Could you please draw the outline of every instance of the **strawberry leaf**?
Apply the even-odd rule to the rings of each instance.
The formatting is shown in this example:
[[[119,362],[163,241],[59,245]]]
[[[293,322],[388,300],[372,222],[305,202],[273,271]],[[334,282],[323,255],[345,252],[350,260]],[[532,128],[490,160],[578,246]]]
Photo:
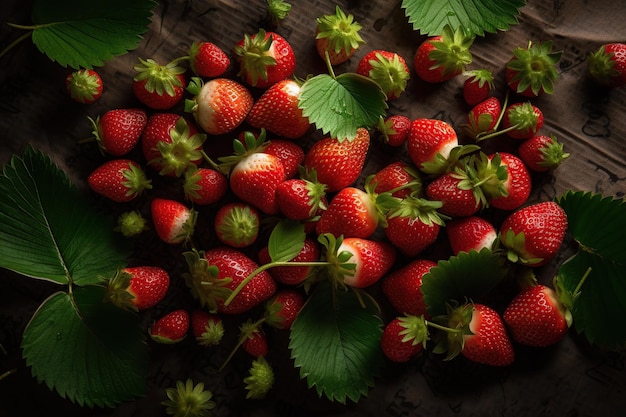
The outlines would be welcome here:
[[[269,237],[268,244],[268,251],[272,262],[286,262],[291,260],[299,254],[303,247],[306,235],[303,223],[294,221],[284,220],[277,223]]]
[[[142,395],[147,374],[149,353],[145,341],[144,331],[134,313],[101,302],[106,288],[97,286],[79,287],[71,294],[58,292],[50,296],[35,313],[24,332],[22,346],[27,365],[31,366],[33,375],[40,381],[44,381],[51,390],[55,389],[61,397],[66,398],[82,406],[110,407]]]
[[[138,0],[134,1],[118,0],[93,0],[88,2],[77,0],[65,0],[61,2],[40,1],[34,2],[32,15],[34,27],[32,40],[39,50],[64,67],[81,68],[90,68],[103,65],[105,61],[136,48],[143,34],[147,31],[153,11],[158,2],[152,0]]]
[[[433,36],[441,34],[447,24],[454,30],[460,27],[472,34],[483,36],[486,32],[493,33],[506,30],[511,26],[518,23],[519,9],[526,4],[526,0],[433,0],[429,1],[417,0],[403,0],[401,5],[409,22],[413,25],[413,29],[427,35]]]
[[[506,269],[504,265],[504,259],[485,247],[479,252],[473,250],[469,252],[461,252],[456,256],[452,256],[446,260],[440,260],[428,273],[424,275],[421,288],[428,311],[431,316],[446,315],[446,304],[453,302],[464,305],[467,300],[477,302],[506,277]]]
[[[623,232],[626,228],[626,202],[622,199],[617,199],[587,192],[576,192],[570,191],[557,199],[557,203],[566,211],[568,219],[568,232],[578,244],[577,254],[562,264],[558,272],[559,279],[566,289],[573,292],[577,289],[587,269],[591,268],[590,272],[580,287],[580,292],[572,308],[573,324],[576,331],[584,335],[590,343],[611,348],[623,347],[626,342],[626,327],[616,325],[616,318],[626,314],[626,283],[623,278],[626,267],[626,241],[623,237]]]
[[[387,108],[386,97],[379,85],[369,78],[355,73],[345,73],[336,77],[326,74],[320,74],[305,81],[301,89],[298,106],[302,109],[304,115],[324,133],[340,140],[353,140],[356,136],[359,127],[371,128],[377,124],[381,116],[385,115]]]
[[[353,291],[334,290],[330,283],[325,282],[318,285],[298,315],[292,326],[289,345],[296,367],[300,368],[300,376],[307,379],[309,388],[315,387],[319,396],[325,395],[330,400],[345,403],[347,398],[355,402],[362,396],[366,395],[368,388],[374,386],[374,378],[384,362],[379,340],[382,333],[382,322],[373,303],[369,302],[364,308]]]

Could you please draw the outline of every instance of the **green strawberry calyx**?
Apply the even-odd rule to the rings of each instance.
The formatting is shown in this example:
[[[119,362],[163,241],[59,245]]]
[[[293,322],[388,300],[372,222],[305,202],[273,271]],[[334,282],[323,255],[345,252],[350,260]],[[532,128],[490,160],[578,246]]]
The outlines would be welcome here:
[[[598,50],[589,54],[588,59],[588,65],[587,70],[592,79],[602,85],[611,85],[612,80],[621,76],[620,71],[616,68],[615,61],[613,58],[614,54],[606,51],[603,44]]]
[[[435,63],[431,69],[441,68],[443,76],[450,74],[455,74],[464,72],[467,65],[471,63],[473,58],[471,53],[470,48],[474,41],[475,37],[466,33],[461,26],[454,30],[447,24],[443,29],[439,40],[433,40],[430,42],[434,49],[428,53],[428,58]]]
[[[159,164],[162,168],[159,175],[166,175],[172,173],[179,178],[190,166],[195,165],[194,161],[202,160],[203,154],[201,147],[208,135],[202,133],[191,134],[189,125],[185,119],[181,116],[176,123],[174,129],[170,130],[171,142],[166,142],[162,141],[158,142],[157,147],[161,155],[148,162],[150,164]]]
[[[500,155],[497,152],[491,159],[485,154],[481,152],[477,155],[472,156],[473,160],[473,165],[475,180],[475,184],[479,186],[481,191],[486,196],[486,201],[500,197],[506,197],[508,194],[505,184],[508,178],[508,167],[502,163]]]
[[[132,211],[124,212],[120,214],[117,220],[117,225],[114,229],[114,231],[119,232],[125,237],[132,237],[138,235],[144,231],[148,229],[148,222],[137,209]]]
[[[247,131],[243,133],[243,141],[239,139],[233,139],[233,154],[219,158],[217,164],[214,164],[215,168],[224,174],[228,176],[237,163],[246,157],[254,153],[263,152],[268,145],[266,130],[262,127],[257,136],[254,132]]]
[[[124,179],[122,185],[127,189],[126,196],[137,196],[143,193],[144,190],[153,188],[152,187],[151,179],[147,178],[147,177],[144,171],[139,165],[135,164],[129,164],[127,169],[123,169],[123,175]]]
[[[346,15],[344,11],[337,5],[335,13],[323,16],[316,19],[316,39],[328,39],[330,50],[339,53],[343,51],[347,54],[349,54],[365,42],[358,32],[363,28],[359,23],[354,20],[354,16],[350,14]]]
[[[135,296],[127,290],[129,288],[132,275],[120,268],[116,273],[108,282],[105,299],[120,308],[132,311],[137,311],[137,308],[134,303]]]
[[[145,59],[139,58],[139,63],[132,68],[137,72],[134,78],[135,81],[141,81],[146,80],[145,89],[150,93],[155,92],[161,96],[165,94],[172,96],[176,96],[175,87],[182,87],[182,83],[179,76],[185,73],[185,68],[179,65],[174,61],[164,65],[158,63],[152,59]]]
[[[239,76],[245,76],[249,78],[253,86],[257,84],[259,80],[267,81],[268,77],[267,68],[273,66],[277,65],[276,59],[272,56],[270,51],[273,41],[273,35],[267,36],[267,32],[262,28],[254,35],[244,34],[243,45],[236,45],[233,50],[240,64]]]
[[[225,241],[236,243],[238,245],[247,246],[253,243],[258,234],[260,225],[258,215],[247,205],[233,205],[224,217],[224,221],[217,227],[216,232],[220,234]]]
[[[530,89],[535,96],[539,95],[542,91],[548,94],[552,94],[554,90],[554,84],[558,77],[558,72],[556,66],[561,57],[562,52],[552,52],[552,41],[547,41],[542,43],[536,44],[529,42],[527,48],[518,47],[514,49],[513,53],[514,57],[507,63],[507,68],[515,73],[510,82],[519,82],[517,88],[517,92],[523,92]]]
[[[386,57],[379,53],[376,53],[376,58],[368,61],[372,68],[369,73],[369,77],[379,84],[381,88],[386,94],[388,98],[392,98],[400,96],[405,90],[410,76],[405,69],[405,65],[401,62],[399,54],[394,54],[392,59]]]
[[[192,416],[207,416],[211,414],[208,411],[216,407],[216,402],[212,400],[213,396],[212,392],[204,389],[204,384],[201,382],[195,385],[191,379],[187,379],[184,383],[177,380],[175,388],[167,388],[165,391],[167,399],[161,403],[166,407],[166,414],[173,416],[179,416],[183,415]]]
[[[555,135],[550,135],[551,141],[550,143],[545,145],[539,149],[541,156],[542,160],[539,164],[546,167],[551,169],[559,166],[563,161],[565,159],[569,157],[571,153],[564,152],[564,147],[563,143],[559,142]]]
[[[188,266],[188,272],[181,274],[184,280],[191,293],[192,297],[200,301],[201,306],[206,307],[212,312],[216,312],[218,307],[218,301],[226,299],[232,293],[227,284],[231,283],[233,278],[218,278],[219,271],[217,267],[209,264],[207,259],[204,256],[204,252],[194,249],[182,253]]]
[[[68,87],[71,97],[82,103],[90,102],[99,97],[102,92],[102,80],[98,74],[88,69],[81,69],[72,73],[71,78],[70,76]]]
[[[247,391],[246,399],[261,399],[265,398],[268,392],[272,387],[274,383],[274,373],[272,367],[263,356],[261,356],[253,361],[249,371],[249,375],[244,378],[245,387]]]

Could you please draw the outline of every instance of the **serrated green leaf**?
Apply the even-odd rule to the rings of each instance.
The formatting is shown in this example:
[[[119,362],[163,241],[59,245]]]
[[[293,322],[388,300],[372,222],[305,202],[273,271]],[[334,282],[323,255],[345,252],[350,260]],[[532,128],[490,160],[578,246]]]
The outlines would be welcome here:
[[[454,30],[460,27],[471,34],[483,36],[485,32],[492,33],[508,30],[510,26],[518,23],[519,9],[526,4],[526,0],[403,0],[401,5],[409,22],[413,25],[413,29],[429,36],[440,35],[447,24]]]
[[[309,388],[315,387],[319,396],[325,395],[328,399],[342,403],[349,399],[355,402],[362,396],[366,395],[368,389],[374,385],[374,379],[384,361],[380,345],[380,339],[382,332],[382,322],[374,306],[370,304],[364,309],[353,291],[333,291],[329,283],[321,283],[316,288],[292,325],[289,344],[296,367],[300,368],[300,376],[307,379]]]
[[[588,268],[592,269],[580,288],[580,293],[572,308],[573,324],[576,331],[584,335],[590,343],[611,348],[622,348],[626,343],[626,326],[616,325],[616,318],[626,315],[626,281],[623,274],[626,269],[626,241],[623,236],[623,232],[626,228],[626,202],[622,199],[617,199],[587,192],[570,192],[557,199],[557,203],[566,211],[568,219],[568,232],[579,245],[577,253],[559,268],[558,275],[565,288],[570,291],[575,291]]]
[[[340,140],[354,140],[358,128],[362,127],[369,128],[377,124],[381,116],[385,115],[387,108],[386,97],[379,85],[369,78],[353,73],[344,73],[335,78],[326,74],[318,75],[307,80],[302,86],[298,105],[302,110],[304,115],[324,133]]]
[[[289,220],[281,220],[275,227],[270,235],[268,242],[268,251],[272,262],[286,262],[292,260],[302,250],[306,236],[303,223]]]
[[[32,18],[35,28],[32,34],[33,43],[52,60],[64,67],[81,68],[90,68],[103,65],[105,61],[136,48],[142,36],[148,29],[153,10],[158,3],[153,0],[93,0],[89,1],[73,0],[55,1],[39,0],[34,2]]]
[[[0,267],[31,277],[49,280],[62,284],[72,282],[77,285],[87,285],[97,283],[104,277],[111,277],[119,267],[124,265],[127,253],[119,238],[113,231],[114,221],[97,215],[70,183],[66,175],[45,155],[29,146],[21,157],[15,156],[4,166],[0,181]]]
[[[59,395],[83,406],[110,407],[144,394],[149,354],[145,340],[145,334],[135,314],[103,302],[105,287],[91,286],[76,289],[72,294],[58,292],[50,296],[35,313],[25,330],[22,342],[23,355],[34,376],[40,382],[44,381],[51,390],[56,390]]]
[[[453,301],[463,304],[469,300],[477,302],[502,281],[506,275],[503,258],[486,248],[479,251],[461,252],[456,256],[452,256],[446,260],[440,260],[423,278],[421,288],[429,314],[433,316],[446,314],[446,303]]]

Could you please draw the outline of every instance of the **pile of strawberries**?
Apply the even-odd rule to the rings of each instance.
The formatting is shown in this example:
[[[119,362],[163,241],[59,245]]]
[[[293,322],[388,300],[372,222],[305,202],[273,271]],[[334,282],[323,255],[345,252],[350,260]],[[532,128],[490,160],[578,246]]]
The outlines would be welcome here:
[[[247,381],[250,397],[262,398],[273,381],[270,365],[262,359],[268,353],[265,326],[288,330],[306,299],[306,289],[318,279],[319,263],[335,265],[334,277],[344,286],[365,289],[378,285],[397,314],[385,326],[380,343],[390,361],[405,362],[417,356],[435,333],[449,360],[458,354],[485,365],[506,366],[514,361],[514,343],[536,346],[550,346],[563,338],[572,322],[568,310],[575,295],[563,290],[556,279],[553,287],[537,283],[532,270],[551,261],[560,249],[567,229],[567,215],[554,201],[527,204],[532,188],[532,174],[553,171],[568,155],[554,136],[541,133],[543,114],[531,99],[552,92],[560,53],[552,51],[550,42],[515,48],[506,67],[507,92],[503,102],[495,95],[492,71],[486,69],[468,70],[473,39],[447,28],[441,35],[428,38],[418,47],[413,58],[413,72],[425,82],[440,83],[464,75],[463,97],[470,108],[465,125],[456,128],[441,120],[388,115],[377,126],[361,127],[352,141],[326,136],[305,149],[306,137],[314,130],[297,102],[302,84],[294,79],[295,53],[287,40],[275,32],[262,30],[243,37],[233,48],[239,80],[222,77],[232,64],[227,53],[208,41],[192,44],[187,55],[164,65],[140,58],[131,90],[144,107],[113,109],[92,120],[93,134],[106,160],[89,175],[87,183],[94,192],[120,204],[144,197],[153,186],[152,174],[182,182],[185,199],[152,198],[150,213],[124,212],[119,219],[119,231],[129,237],[140,236],[150,225],[164,244],[180,247],[189,270],[183,277],[198,305],[193,311],[176,308],[155,322],[148,331],[156,343],[177,343],[191,332],[201,345],[218,344],[223,337],[222,315],[242,314],[263,305],[263,316],[243,323],[239,345],[258,360]],[[488,249],[501,255],[519,281],[519,291],[503,311],[469,300],[464,305],[451,305],[446,316],[431,317],[420,291],[422,280],[437,263],[421,257],[425,250],[445,238],[451,255]],[[166,270],[150,265],[123,268],[109,283],[109,299],[121,307],[140,310],[156,306],[168,291],[170,276]],[[347,61],[364,42],[357,33],[361,27],[337,7],[336,13],[317,19],[316,46],[321,58],[334,66]],[[363,55],[355,71],[377,82],[390,101],[404,94],[411,71],[403,58],[392,51],[376,50]],[[261,267],[272,262],[264,227],[285,219],[303,226],[307,236],[293,266]],[[603,46],[593,59],[593,77],[606,85],[624,85],[624,52],[610,52]],[[355,185],[376,145],[406,149],[406,155],[366,178],[363,188]],[[206,206],[216,209],[210,222],[219,246],[201,249],[195,248],[196,225]],[[211,136],[233,134],[233,154],[210,157]],[[483,152],[480,145],[501,135],[518,142],[515,152]],[[98,98],[103,88],[91,69],[80,78],[93,93],[76,94],[85,103]],[[488,219],[488,209],[507,213],[499,225]],[[127,156],[139,146],[144,160],[133,160]],[[184,99],[185,115],[170,111]],[[76,91],[78,82],[68,79],[68,91]],[[356,265],[352,272],[340,268],[347,261]]]

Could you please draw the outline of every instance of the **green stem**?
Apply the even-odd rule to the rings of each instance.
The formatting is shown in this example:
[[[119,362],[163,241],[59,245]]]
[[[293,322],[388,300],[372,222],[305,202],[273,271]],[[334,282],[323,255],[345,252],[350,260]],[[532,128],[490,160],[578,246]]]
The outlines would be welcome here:
[[[426,320],[425,319],[425,324],[430,327],[432,327],[443,331],[450,332],[459,333],[463,331],[460,329],[454,329],[449,327],[443,326],[433,322]]]
[[[588,267],[580,281],[578,283],[573,293],[574,294],[575,294],[579,293],[583,284],[586,280],[589,275],[590,275],[592,268],[590,267]]]
[[[13,368],[1,374],[0,375],[0,381],[9,376],[16,373],[17,372],[17,368]]]
[[[22,41],[31,36],[32,32],[32,30],[24,34],[9,44],[5,49],[0,52],[0,59],[14,47]],[[13,24],[8,24],[11,25]]]
[[[238,342],[235,346],[231,351],[221,366],[218,370],[220,373],[229,362],[237,351],[249,336],[248,334],[242,334]],[[264,316],[256,322],[252,324],[252,328],[256,329],[264,322],[268,319]]]

